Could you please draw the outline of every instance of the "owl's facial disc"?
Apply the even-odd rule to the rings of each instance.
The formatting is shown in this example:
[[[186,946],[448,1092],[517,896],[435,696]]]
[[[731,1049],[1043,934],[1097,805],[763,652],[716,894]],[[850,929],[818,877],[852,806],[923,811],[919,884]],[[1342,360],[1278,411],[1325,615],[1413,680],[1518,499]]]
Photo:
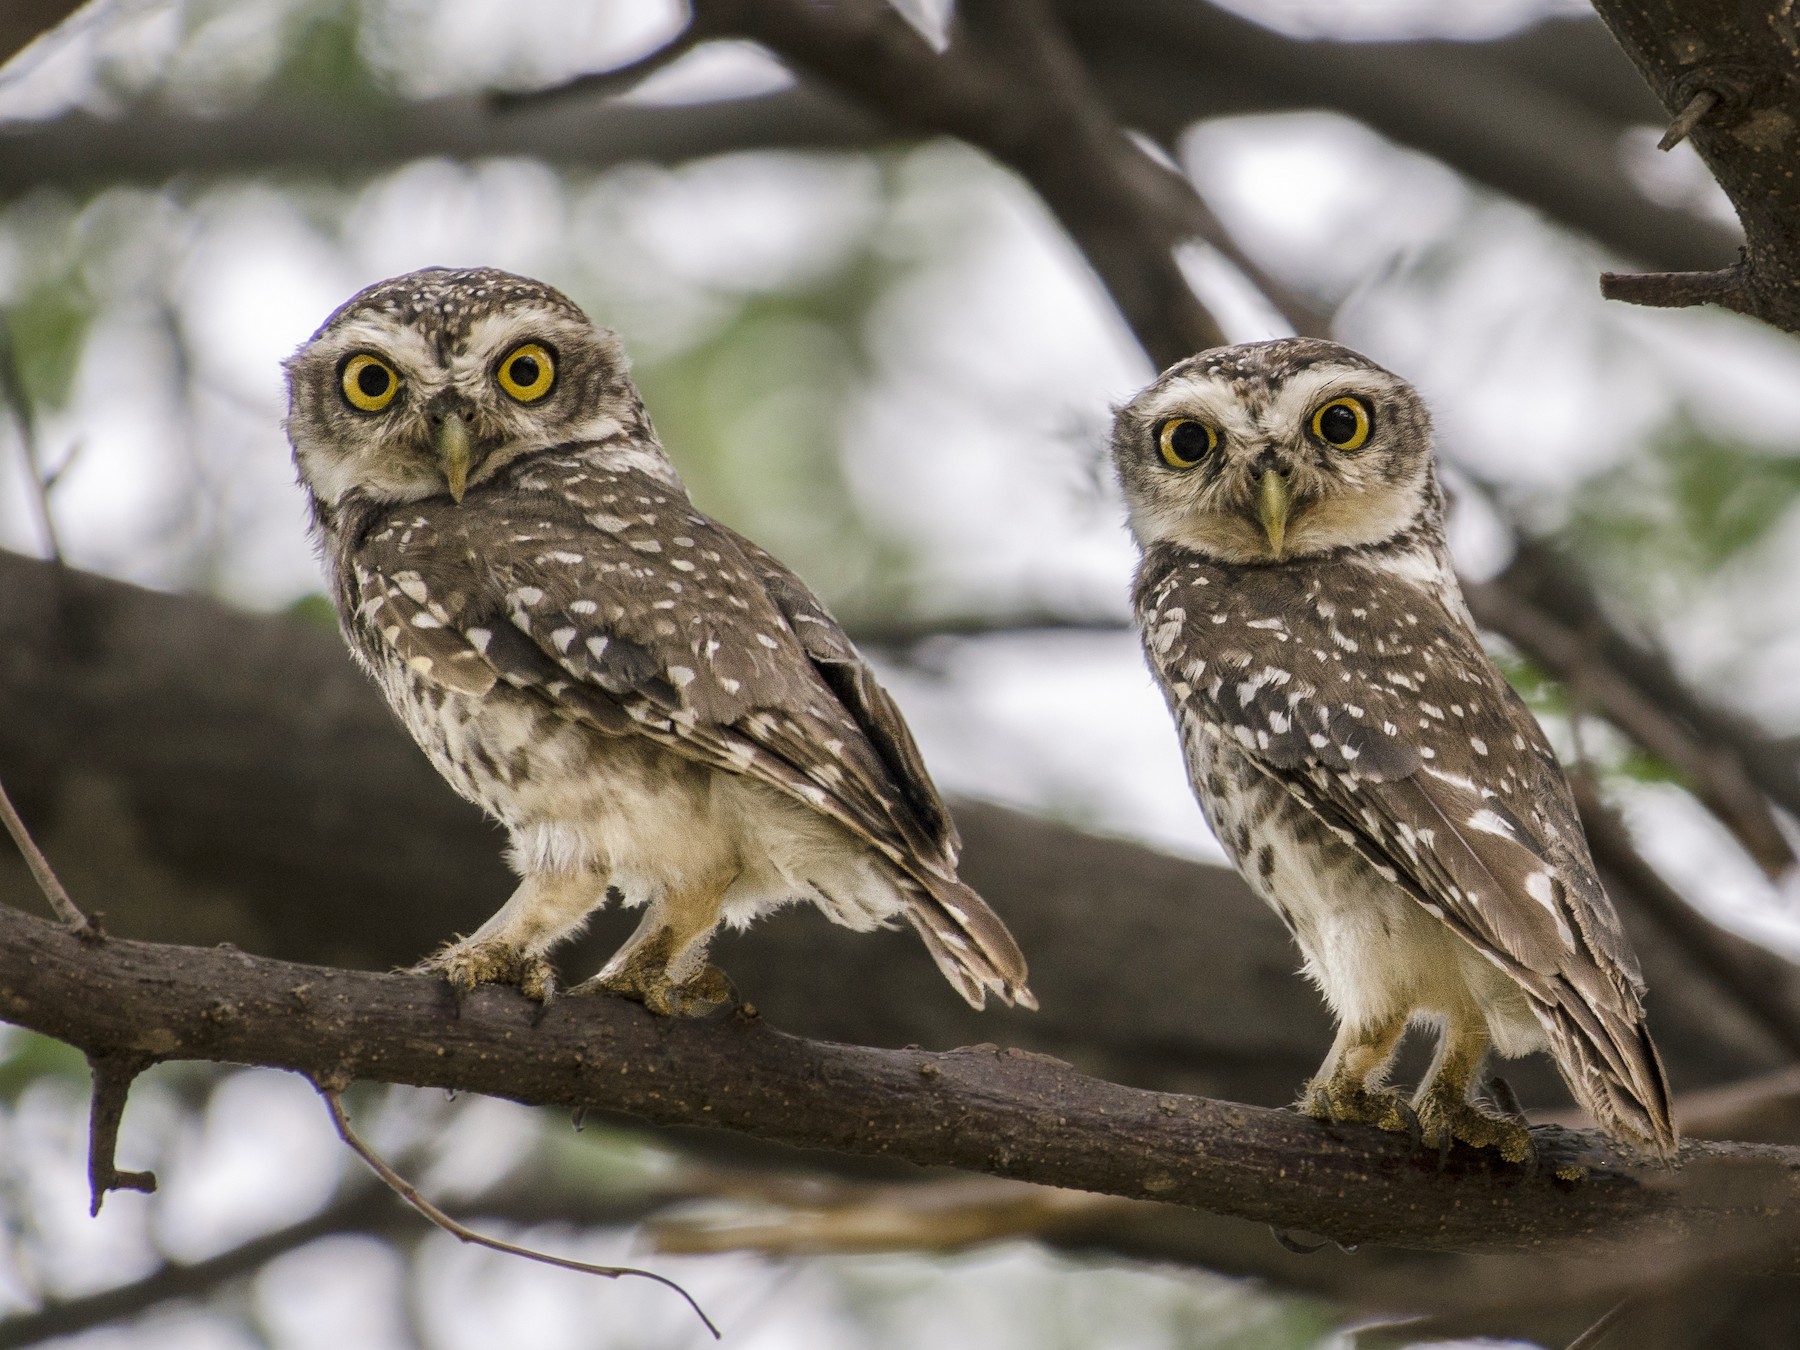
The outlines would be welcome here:
[[[1135,532],[1144,547],[1164,539],[1233,564],[1280,562],[1383,541],[1401,532],[1424,511],[1434,509],[1429,419],[1412,388],[1354,351],[1310,338],[1213,350],[1174,367],[1117,413],[1113,449]]]
[[[290,388],[288,428],[301,478],[318,502],[333,506],[353,492],[379,502],[402,502],[447,495],[458,503],[523,457],[563,445],[606,440],[646,425],[624,354],[613,334],[592,324],[568,299],[541,283],[488,269],[427,269],[372,286],[341,307],[287,364]],[[646,451],[648,468],[673,475],[659,451]]]

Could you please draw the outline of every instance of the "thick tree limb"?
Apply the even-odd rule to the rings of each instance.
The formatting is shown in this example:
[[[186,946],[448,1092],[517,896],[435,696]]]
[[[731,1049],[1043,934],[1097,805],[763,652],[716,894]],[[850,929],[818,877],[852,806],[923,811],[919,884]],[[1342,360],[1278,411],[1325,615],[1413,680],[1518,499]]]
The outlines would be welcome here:
[[[1471,1252],[1631,1250],[1636,1261],[1690,1263],[1694,1253],[1800,1272],[1800,1153],[1764,1146],[1687,1145],[1679,1173],[1635,1166],[1587,1137],[1539,1132],[1540,1167],[1534,1176],[1480,1159],[1418,1157],[1403,1138],[1360,1128],[1329,1128],[1292,1113],[1143,1091],[1088,1078],[1055,1059],[987,1046],[948,1052],[876,1049],[794,1039],[743,1013],[708,1022],[658,1019],[621,999],[564,997],[543,1014],[511,990],[479,989],[456,1015],[448,989],[428,977],[297,966],[227,950],[169,947],[113,939],[94,944],[22,912],[0,908],[0,1017],[98,1054],[265,1064],[324,1078],[368,1078],[636,1115],[657,1123],[713,1126],[798,1145],[945,1165],[1079,1189],[1196,1206],[1352,1242]],[[1587,1168],[1585,1180],[1558,1179],[1567,1167]]]

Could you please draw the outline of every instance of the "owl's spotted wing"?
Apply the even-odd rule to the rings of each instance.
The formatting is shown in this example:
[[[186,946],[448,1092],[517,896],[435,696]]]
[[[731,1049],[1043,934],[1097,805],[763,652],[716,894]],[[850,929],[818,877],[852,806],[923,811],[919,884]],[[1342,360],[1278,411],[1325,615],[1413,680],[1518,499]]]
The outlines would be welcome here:
[[[1655,1143],[1671,1139],[1667,1085],[1645,1029],[1637,965],[1591,864],[1571,794],[1536,721],[1482,652],[1472,633],[1426,588],[1356,565],[1228,570],[1160,549],[1147,556],[1137,595],[1146,648],[1189,731],[1228,742],[1286,788],[1308,811],[1514,978],[1529,996],[1579,1097]]]
[[[460,506],[434,500],[392,512],[365,532],[356,554],[354,580],[366,625],[423,674],[456,689],[504,681],[611,735],[640,735],[714,768],[758,780],[843,824],[893,862],[915,904],[908,915],[958,989],[979,1006],[984,988],[1029,1003],[1023,958],[999,919],[955,875],[955,834],[898,713],[842,633],[800,583],[770,558],[690,507],[680,488],[586,449],[536,458],[503,492],[471,493]]]

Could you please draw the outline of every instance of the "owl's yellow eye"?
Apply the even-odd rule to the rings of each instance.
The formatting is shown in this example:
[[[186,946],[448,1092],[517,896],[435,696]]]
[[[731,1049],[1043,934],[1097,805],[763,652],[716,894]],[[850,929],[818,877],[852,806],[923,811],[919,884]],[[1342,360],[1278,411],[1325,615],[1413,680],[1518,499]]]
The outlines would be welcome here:
[[[503,358],[498,368],[497,378],[503,390],[511,397],[523,403],[533,403],[549,393],[555,381],[554,357],[543,345],[531,341],[516,348]]]
[[[1163,461],[1174,469],[1190,469],[1218,446],[1219,438],[1214,428],[1193,419],[1176,418],[1163,422],[1158,435],[1158,444]]]
[[[1361,400],[1350,397],[1341,397],[1327,402],[1315,410],[1311,420],[1311,429],[1318,438],[1340,449],[1353,451],[1361,448],[1368,440],[1371,430],[1371,418],[1366,406]]]
[[[370,413],[382,411],[392,402],[400,387],[399,374],[386,362],[370,353],[360,353],[351,357],[344,367],[341,378],[341,387],[345,398],[356,409]]]

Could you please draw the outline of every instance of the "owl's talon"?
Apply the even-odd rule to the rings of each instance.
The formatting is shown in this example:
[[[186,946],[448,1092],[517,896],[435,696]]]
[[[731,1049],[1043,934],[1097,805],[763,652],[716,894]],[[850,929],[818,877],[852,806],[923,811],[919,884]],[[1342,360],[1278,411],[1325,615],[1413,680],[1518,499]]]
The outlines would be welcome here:
[[[1415,1149],[1423,1138],[1420,1119],[1404,1096],[1391,1089],[1370,1089],[1361,1084],[1338,1079],[1321,1082],[1316,1080],[1309,1085],[1297,1107],[1302,1113],[1325,1122],[1371,1125],[1388,1132],[1406,1134]]]
[[[612,973],[603,972],[569,991],[576,994],[611,993],[640,1002],[651,1012],[659,1016],[705,1016],[725,1005],[738,1003],[736,991],[722,970],[709,964],[679,984],[670,980],[665,969],[651,970],[629,964]]]
[[[497,984],[515,988],[539,1006],[539,1015],[555,995],[556,981],[554,966],[542,955],[530,955],[509,944],[491,940],[479,942],[465,941],[448,944],[412,968],[415,973],[440,975],[451,989],[456,1012],[460,1016],[465,997],[481,984]]]
[[[1454,1144],[1459,1142],[1478,1149],[1494,1148],[1506,1162],[1532,1167],[1535,1154],[1533,1140],[1526,1125],[1505,1116],[1488,1112],[1472,1102],[1426,1091],[1417,1104],[1417,1112],[1425,1131],[1426,1142],[1436,1146],[1446,1165]]]

